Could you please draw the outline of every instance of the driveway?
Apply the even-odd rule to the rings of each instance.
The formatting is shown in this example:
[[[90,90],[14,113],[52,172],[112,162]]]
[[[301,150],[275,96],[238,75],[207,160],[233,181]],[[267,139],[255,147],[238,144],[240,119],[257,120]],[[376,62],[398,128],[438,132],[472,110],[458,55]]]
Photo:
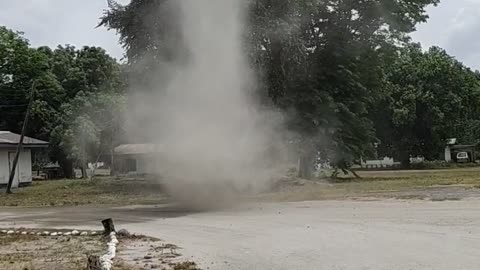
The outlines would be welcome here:
[[[278,270],[287,269],[364,270],[368,269],[403,270],[409,269],[468,270],[478,269],[480,262],[480,200],[470,199],[462,201],[428,202],[424,201],[331,201],[242,205],[234,209],[224,211],[195,213],[169,206],[145,207],[88,207],[33,209],[2,209],[0,216],[0,227],[52,227],[99,228],[101,218],[113,217],[119,228],[160,238],[183,247],[184,256],[195,261],[204,269],[273,269]]]

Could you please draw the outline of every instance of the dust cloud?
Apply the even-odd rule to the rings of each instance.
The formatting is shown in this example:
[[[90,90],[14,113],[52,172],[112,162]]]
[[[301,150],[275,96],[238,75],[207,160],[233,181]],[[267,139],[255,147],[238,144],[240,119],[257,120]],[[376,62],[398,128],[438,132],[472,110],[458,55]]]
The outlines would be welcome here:
[[[243,37],[248,1],[228,0],[178,0],[170,3],[178,16],[178,29],[183,46],[178,46],[177,56],[175,60],[161,65],[162,69],[150,75],[154,78],[153,90],[147,94],[135,96],[133,107],[133,120],[138,122],[147,116],[154,119],[141,132],[146,132],[151,141],[159,145],[159,152],[153,166],[174,198],[190,206],[201,207],[219,206],[234,201],[235,196],[246,192],[257,192],[268,188],[271,183],[283,170],[282,165],[286,159],[282,135],[282,118],[280,114],[260,105],[255,93],[256,77],[251,70],[244,49]]]

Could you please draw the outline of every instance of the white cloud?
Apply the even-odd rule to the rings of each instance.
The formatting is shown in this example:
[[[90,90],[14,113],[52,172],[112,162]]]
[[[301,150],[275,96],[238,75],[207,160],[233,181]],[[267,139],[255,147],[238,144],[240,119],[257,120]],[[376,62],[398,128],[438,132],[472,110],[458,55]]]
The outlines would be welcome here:
[[[107,0],[101,0],[66,1],[62,0],[24,0],[20,1],[2,0],[0,11],[0,25],[4,25],[17,31],[25,32],[25,37],[30,40],[32,46],[39,46],[46,45],[51,47],[55,47],[60,44],[69,44],[77,46],[89,45],[100,46],[104,48],[113,56],[117,58],[121,58],[123,51],[118,43],[118,38],[113,31],[108,32],[104,27],[96,28],[103,10],[107,8]],[[125,0],[119,2],[125,2]]]
[[[418,26],[418,31],[412,34],[414,40],[422,43],[423,47],[427,48],[434,45],[444,48],[450,54],[454,56],[465,64],[475,69],[480,69],[480,36],[477,34],[480,30],[480,20],[478,16],[480,13],[480,0],[442,0],[439,6],[429,8],[428,11],[430,18],[427,23]]]

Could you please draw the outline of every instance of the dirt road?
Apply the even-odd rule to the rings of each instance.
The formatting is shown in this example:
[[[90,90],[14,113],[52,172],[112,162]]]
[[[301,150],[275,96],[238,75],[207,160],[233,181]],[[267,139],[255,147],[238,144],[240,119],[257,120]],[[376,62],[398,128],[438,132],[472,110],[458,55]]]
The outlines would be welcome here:
[[[160,207],[96,208],[89,207],[44,209],[3,209],[0,215],[0,226],[75,227],[90,228],[97,225],[100,219],[111,215],[120,227],[136,232],[158,237],[183,247],[181,253],[199,263],[203,269],[300,269],[351,270],[382,269],[388,270],[425,269],[445,270],[458,269],[478,269],[480,262],[480,200],[469,199],[462,201],[428,202],[420,201],[373,201],[369,202],[339,201],[243,205],[234,210],[200,213],[191,213],[167,206]]]

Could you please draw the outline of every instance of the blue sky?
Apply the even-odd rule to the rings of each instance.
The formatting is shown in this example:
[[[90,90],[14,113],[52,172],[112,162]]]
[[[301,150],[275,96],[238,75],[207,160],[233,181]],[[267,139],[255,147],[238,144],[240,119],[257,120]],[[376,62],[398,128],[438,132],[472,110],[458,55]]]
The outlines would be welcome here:
[[[85,0],[81,1],[65,0],[0,0],[0,24],[19,31],[23,31],[34,46],[46,45],[53,46],[60,44],[70,44],[78,46],[87,45],[94,45],[104,47],[109,53],[117,58],[121,57],[123,52],[118,43],[118,39],[114,32],[109,32],[102,28],[95,28],[102,13],[107,5],[106,0]],[[443,0],[439,6],[429,8],[428,12],[431,18],[427,23],[418,26],[418,32],[411,34],[414,40],[422,43],[425,48],[434,45],[440,46],[470,67],[480,70],[480,15],[480,0]],[[124,3],[130,0],[119,0]]]

